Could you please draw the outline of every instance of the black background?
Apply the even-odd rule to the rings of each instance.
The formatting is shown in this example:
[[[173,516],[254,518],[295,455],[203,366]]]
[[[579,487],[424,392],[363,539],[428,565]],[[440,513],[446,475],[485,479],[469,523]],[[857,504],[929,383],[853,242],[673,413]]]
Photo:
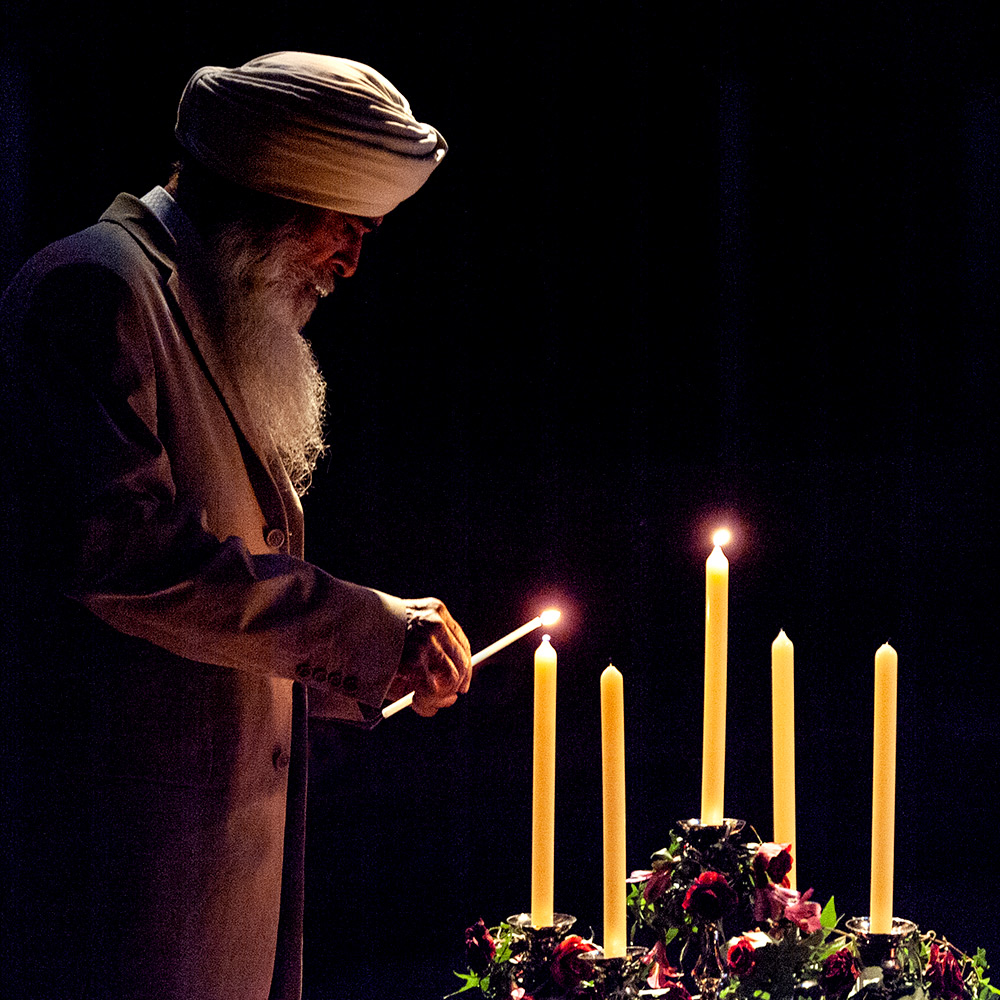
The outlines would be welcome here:
[[[421,193],[394,212],[367,248],[360,272],[320,309],[308,330],[330,381],[332,451],[306,501],[309,557],[337,575],[405,596],[442,596],[479,649],[553,603],[566,614],[552,636],[560,656],[556,906],[601,934],[598,673],[613,659],[626,678],[629,865],[643,868],[675,819],[699,812],[704,565],[715,525],[733,528],[726,810],[771,837],[769,644],[781,627],[796,642],[799,882],[849,915],[868,912],[873,652],[889,640],[900,655],[895,911],[997,960],[996,819],[995,442],[998,82],[990,60],[997,20],[971,4],[723,4],[707,13],[628,0],[612,5],[359,5],[352,9],[288,2],[123,9],[101,1],[8,6],[3,51],[3,282],[40,245],[91,223],[121,189],[141,194],[168,176],[176,99],[192,70],[286,48],[343,54],[379,67],[447,137],[452,151]],[[326,726],[314,733],[311,775],[305,997],[434,998],[457,986],[463,928],[481,915],[492,923],[529,906],[531,638],[496,656],[458,707],[426,722],[408,711],[368,734]]]

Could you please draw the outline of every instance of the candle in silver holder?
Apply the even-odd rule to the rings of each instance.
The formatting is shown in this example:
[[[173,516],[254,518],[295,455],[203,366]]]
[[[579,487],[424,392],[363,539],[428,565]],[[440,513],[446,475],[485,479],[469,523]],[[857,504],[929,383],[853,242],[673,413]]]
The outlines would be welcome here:
[[[577,957],[583,962],[592,966],[595,995],[599,1000],[627,1000],[639,996],[645,985],[644,978],[645,967],[640,960],[647,950],[641,947],[630,946],[626,950],[626,956],[606,957],[601,949],[582,953]]]
[[[858,949],[863,967],[861,982],[882,982],[891,987],[905,971],[915,971],[909,966],[919,965],[920,948],[919,929],[913,921],[893,917],[891,931],[887,933],[871,933],[869,917],[859,917],[846,920],[846,928],[857,936]]]

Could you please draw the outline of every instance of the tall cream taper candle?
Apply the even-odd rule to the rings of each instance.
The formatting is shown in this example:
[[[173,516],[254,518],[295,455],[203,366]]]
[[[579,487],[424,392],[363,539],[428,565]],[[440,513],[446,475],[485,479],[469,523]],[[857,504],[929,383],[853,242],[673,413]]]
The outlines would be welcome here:
[[[896,651],[887,643],[878,649],[875,658],[875,704],[874,729],[870,932],[886,934],[892,930],[894,863],[894,835],[898,657]]]
[[[772,747],[773,769],[773,838],[776,843],[791,843],[793,866],[788,875],[791,888],[796,888],[796,863],[797,857],[795,799],[795,737],[794,714],[794,646],[782,629],[772,644]]]
[[[535,654],[534,667],[533,791],[532,800],[532,856],[531,911],[532,926],[549,927],[553,925],[555,772],[555,745],[557,656],[546,634]]]
[[[604,903],[604,957],[625,957],[627,945],[626,914],[626,884],[627,870],[625,828],[626,819],[623,680],[622,675],[613,665],[608,665],[600,678],[602,737]]]

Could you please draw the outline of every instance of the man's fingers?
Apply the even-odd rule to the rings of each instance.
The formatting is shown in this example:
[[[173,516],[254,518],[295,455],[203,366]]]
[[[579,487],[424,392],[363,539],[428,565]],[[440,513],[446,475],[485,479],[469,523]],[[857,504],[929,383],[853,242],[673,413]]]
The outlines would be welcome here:
[[[464,632],[441,601],[434,598],[423,598],[407,601],[408,632],[403,655],[402,672],[413,679],[414,707],[420,715],[431,716],[440,708],[454,704],[459,693],[466,693],[469,689],[472,671],[471,666],[470,644]]]
[[[462,628],[451,614],[445,604],[436,598],[425,598],[411,603],[421,611],[421,616],[430,622],[440,622],[456,644],[468,654],[471,655],[471,646]]]
[[[462,675],[449,655],[441,648],[439,644],[435,643],[436,647],[430,654],[432,660],[428,672],[430,683],[437,695],[449,695],[459,691],[462,683]]]
[[[453,694],[445,698],[437,698],[433,701],[429,701],[421,696],[418,691],[414,698],[412,708],[420,715],[424,717],[432,717],[440,708],[449,707],[457,701],[457,695]]]
[[[454,642],[469,656],[471,656],[471,647],[469,641],[460,625],[451,615],[446,607],[442,604],[439,610],[439,614],[441,618]]]
[[[462,693],[468,692],[472,672],[471,659],[466,648],[456,642],[450,634],[443,643],[438,637],[435,644],[435,649],[442,661],[446,663],[454,678],[455,689]]]

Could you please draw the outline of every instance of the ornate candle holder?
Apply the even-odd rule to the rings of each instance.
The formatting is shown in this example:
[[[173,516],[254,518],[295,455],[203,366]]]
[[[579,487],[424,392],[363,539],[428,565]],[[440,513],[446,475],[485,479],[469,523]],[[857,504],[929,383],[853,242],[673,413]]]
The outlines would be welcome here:
[[[566,914],[554,913],[552,925],[540,927],[533,926],[531,913],[521,913],[507,917],[507,922],[513,933],[509,960],[503,967],[503,973],[509,993],[517,986],[530,995],[550,981],[551,966],[556,949],[576,921],[576,917]]]
[[[871,933],[869,917],[847,919],[846,928],[856,935],[859,953],[864,968],[862,979],[869,981],[880,981],[891,991],[905,972],[914,971],[909,967],[919,963],[919,933],[917,925],[911,921],[893,917],[891,932],[885,933]],[[910,950],[915,944],[916,950],[912,955]]]
[[[582,953],[577,957],[583,962],[593,967],[593,975],[586,977],[594,980],[597,1000],[625,1000],[638,996],[644,985],[643,969],[640,960],[647,950],[640,947],[628,947],[624,957],[606,957],[601,949]]]
[[[745,826],[745,821],[741,819],[725,818],[718,824],[703,824],[699,819],[677,820],[677,825],[684,833],[685,837],[690,844],[700,850],[731,838],[736,839]]]
[[[521,913],[508,917],[507,922],[520,933],[523,934],[528,944],[527,957],[530,962],[548,961],[555,947],[575,923],[577,919],[572,915],[557,913],[553,914],[553,925],[544,927],[534,927],[530,913]]]

